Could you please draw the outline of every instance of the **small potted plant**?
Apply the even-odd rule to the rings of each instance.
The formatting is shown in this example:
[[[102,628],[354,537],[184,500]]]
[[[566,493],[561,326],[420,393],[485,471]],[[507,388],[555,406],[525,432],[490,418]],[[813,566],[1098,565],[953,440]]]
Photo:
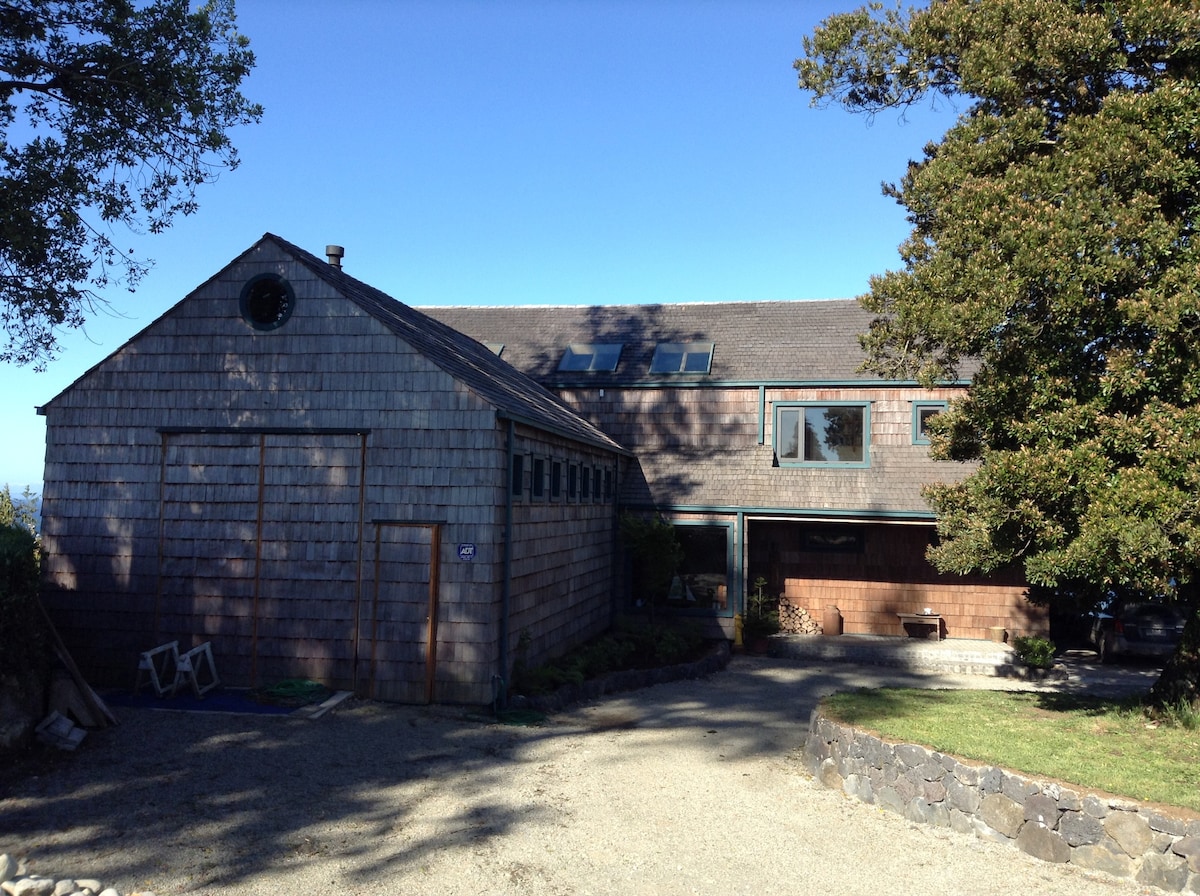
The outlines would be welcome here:
[[[760,576],[754,583],[754,592],[748,596],[746,610],[743,622],[743,641],[749,653],[766,654],[769,649],[769,637],[781,630],[777,599],[770,598],[764,590],[768,582]]]

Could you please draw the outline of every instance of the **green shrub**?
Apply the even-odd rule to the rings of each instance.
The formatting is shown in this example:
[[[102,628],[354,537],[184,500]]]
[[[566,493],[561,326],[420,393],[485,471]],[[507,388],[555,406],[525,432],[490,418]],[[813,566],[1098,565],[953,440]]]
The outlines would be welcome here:
[[[1013,647],[1014,653],[1018,659],[1030,667],[1042,669],[1051,669],[1054,663],[1055,645],[1050,641],[1044,638],[1036,636],[1019,636],[1013,639]]]
[[[1147,715],[1155,722],[1193,731],[1200,728],[1200,709],[1195,706],[1184,696],[1174,703],[1161,707],[1145,706]]]
[[[528,633],[523,633],[519,641],[513,673],[512,692],[528,695],[545,694],[567,684],[577,684],[612,672],[672,665],[698,658],[706,643],[695,627],[637,624],[620,626],[555,659],[536,667],[529,667],[525,660],[529,643]]]
[[[652,610],[657,601],[665,597],[684,554],[673,525],[661,518],[640,516],[625,512],[620,519],[620,530],[622,543],[631,556],[633,563],[633,583],[638,594]]]
[[[778,597],[770,597],[765,591],[767,580],[759,576],[754,583],[754,591],[748,595],[746,609],[743,620],[743,639],[752,640],[771,636],[781,630]]]
[[[44,644],[46,633],[37,604],[38,594],[38,565],[37,542],[32,532],[20,525],[0,525],[0,675],[25,673],[41,667],[47,662]]]

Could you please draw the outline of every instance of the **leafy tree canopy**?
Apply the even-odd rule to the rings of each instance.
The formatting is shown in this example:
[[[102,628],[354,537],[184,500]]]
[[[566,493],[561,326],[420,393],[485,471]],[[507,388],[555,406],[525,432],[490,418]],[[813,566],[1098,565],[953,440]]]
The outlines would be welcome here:
[[[43,367],[57,353],[60,328],[78,328],[100,300],[95,291],[117,282],[133,289],[150,266],[121,247],[119,231],[158,233],[197,208],[195,189],[239,162],[227,132],[236,125],[258,122],[263,110],[240,95],[239,86],[255,63],[247,38],[236,31],[233,0],[211,0],[193,12],[185,0],[0,0],[0,317],[5,331],[0,360]]]
[[[934,0],[924,9],[869,7],[828,18],[807,40],[795,68],[814,101],[872,114],[940,96],[960,110],[955,125],[884,192],[906,208],[913,232],[901,247],[902,269],[874,277],[861,303],[879,315],[863,341],[869,368],[888,376],[914,376],[927,383],[970,373],[972,386],[934,425],[933,451],[939,458],[978,462],[976,472],[957,484],[930,486],[926,495],[938,515],[940,540],[929,556],[943,572],[990,571],[1020,562],[1034,586],[1101,593],[1177,594],[1196,604],[1200,539],[1200,245],[1195,234],[1200,203],[1200,6],[1184,0]]]

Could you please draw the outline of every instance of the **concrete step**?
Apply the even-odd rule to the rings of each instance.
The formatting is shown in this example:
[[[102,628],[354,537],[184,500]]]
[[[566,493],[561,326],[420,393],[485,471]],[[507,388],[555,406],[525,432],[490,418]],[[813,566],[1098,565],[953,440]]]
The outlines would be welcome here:
[[[908,670],[927,670],[956,674],[1027,678],[1028,674],[1024,666],[1015,661],[1011,647],[997,642],[967,639],[949,639],[940,641],[912,638],[866,635],[814,636],[780,634],[771,637],[771,655],[790,659],[850,662],[872,665],[891,666]]]

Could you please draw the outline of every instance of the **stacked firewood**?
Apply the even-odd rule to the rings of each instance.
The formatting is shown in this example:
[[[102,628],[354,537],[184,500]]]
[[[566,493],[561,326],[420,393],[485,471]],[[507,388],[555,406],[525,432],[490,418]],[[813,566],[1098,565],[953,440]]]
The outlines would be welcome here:
[[[813,635],[822,633],[822,624],[804,608],[796,605],[786,598],[782,598],[779,603],[779,617],[782,631],[786,633],[797,634]]]

